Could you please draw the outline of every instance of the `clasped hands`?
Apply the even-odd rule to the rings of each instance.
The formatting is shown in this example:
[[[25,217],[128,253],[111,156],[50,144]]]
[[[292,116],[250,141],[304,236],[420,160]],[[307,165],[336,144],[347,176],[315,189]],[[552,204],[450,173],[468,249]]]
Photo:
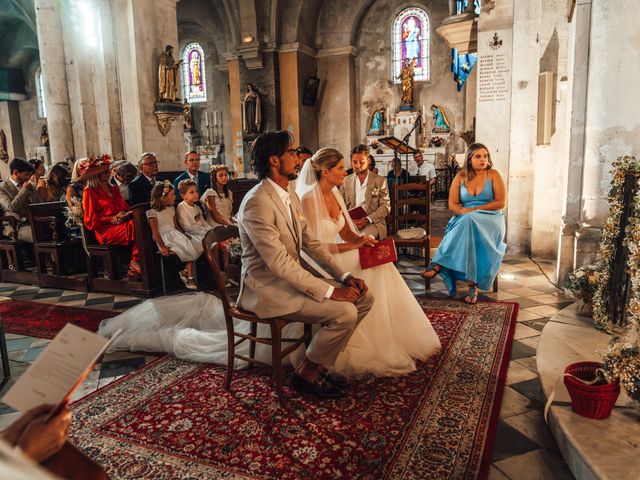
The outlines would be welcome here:
[[[131,216],[131,212],[127,211],[121,211],[123,212],[119,212],[113,216],[111,218],[110,222],[115,225],[119,225],[125,222]]]
[[[361,229],[367,226],[371,223],[367,217],[365,217],[363,218],[354,220],[354,222],[355,226],[359,229]]]
[[[335,288],[331,296],[332,300],[354,303],[362,296],[366,294],[368,290],[366,283],[362,279],[354,277],[350,275],[343,282],[347,287]]]

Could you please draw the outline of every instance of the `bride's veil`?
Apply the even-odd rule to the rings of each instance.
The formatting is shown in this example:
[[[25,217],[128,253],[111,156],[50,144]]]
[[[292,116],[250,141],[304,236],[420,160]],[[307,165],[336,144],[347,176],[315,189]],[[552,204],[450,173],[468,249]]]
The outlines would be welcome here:
[[[332,253],[336,253],[334,244],[341,243],[342,239],[335,233],[335,229],[323,227],[322,221],[333,221],[325,203],[314,166],[322,156],[330,155],[343,158],[337,150],[329,148],[322,148],[311,158],[306,161],[298,177],[295,190],[301,201],[304,215],[307,219],[309,227],[324,246]],[[352,231],[359,234],[358,230],[348,214],[345,202],[336,186],[332,190],[341,208],[341,212]]]

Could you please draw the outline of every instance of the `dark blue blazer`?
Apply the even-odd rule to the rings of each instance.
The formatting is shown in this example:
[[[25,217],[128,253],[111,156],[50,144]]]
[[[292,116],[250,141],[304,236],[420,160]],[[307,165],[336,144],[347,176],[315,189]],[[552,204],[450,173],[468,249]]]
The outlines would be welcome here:
[[[142,174],[140,174],[128,184],[129,194],[129,205],[131,206],[150,201],[150,195],[152,188],[151,182]],[[161,181],[162,179],[156,176],[154,181]]]
[[[205,172],[199,171],[197,178],[197,185],[199,196],[202,196],[206,190],[211,187],[210,179],[210,175],[206,174]],[[180,181],[191,178],[190,177],[187,171],[185,171],[174,179],[174,186],[176,193],[176,198],[179,203],[180,195],[178,189],[178,185]]]

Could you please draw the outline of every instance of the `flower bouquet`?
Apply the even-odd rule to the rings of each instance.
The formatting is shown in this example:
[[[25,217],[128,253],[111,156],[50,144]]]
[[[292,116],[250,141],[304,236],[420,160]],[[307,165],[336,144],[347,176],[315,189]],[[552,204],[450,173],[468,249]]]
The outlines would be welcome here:
[[[640,326],[634,324],[630,328],[626,335],[622,338],[618,337],[613,338],[607,350],[603,352],[603,358],[605,369],[610,377],[618,380],[630,398],[634,400],[637,407],[640,407]]]
[[[592,304],[593,296],[600,278],[600,274],[597,267],[593,265],[589,265],[578,268],[570,273],[565,284],[565,291],[568,296],[572,296],[577,299],[576,307],[576,311],[581,315],[592,317]]]

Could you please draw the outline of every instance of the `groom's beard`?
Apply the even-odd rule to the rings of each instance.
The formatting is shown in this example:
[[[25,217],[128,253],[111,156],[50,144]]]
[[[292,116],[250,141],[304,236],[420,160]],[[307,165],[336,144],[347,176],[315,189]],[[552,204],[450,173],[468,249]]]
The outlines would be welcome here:
[[[298,176],[300,169],[299,167],[295,167],[293,171],[289,172],[286,172],[282,166],[281,164],[278,169],[278,173],[281,175],[285,176],[290,180],[294,180],[298,178]]]

